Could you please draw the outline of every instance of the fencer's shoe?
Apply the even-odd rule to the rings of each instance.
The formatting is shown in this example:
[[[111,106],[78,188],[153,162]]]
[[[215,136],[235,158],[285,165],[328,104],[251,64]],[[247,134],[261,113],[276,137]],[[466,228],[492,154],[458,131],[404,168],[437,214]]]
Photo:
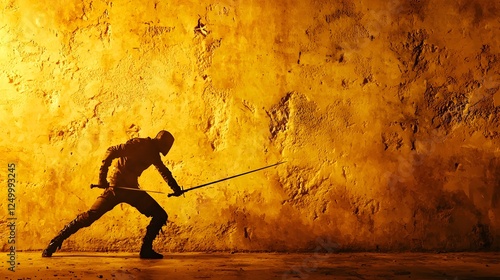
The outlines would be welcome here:
[[[79,215],[79,216],[69,223],[59,232],[57,236],[52,239],[47,247],[42,253],[42,257],[51,257],[54,252],[58,249],[61,249],[62,244],[64,240],[65,240],[70,236],[81,228],[85,226],[83,223],[82,216]]]
[[[152,249],[153,240],[155,239],[166,219],[156,219],[154,216],[150,223],[147,227],[146,233],[143,239],[140,254],[140,259],[162,259],[163,255],[156,252]]]
[[[45,250],[43,250],[42,255],[42,257],[51,257],[52,255],[56,250],[61,248],[63,239],[58,235],[58,236],[53,239],[49,244]]]
[[[148,246],[143,244],[142,248],[141,246],[140,257],[142,259],[162,259],[163,257],[163,255],[158,253],[153,250],[151,246]]]

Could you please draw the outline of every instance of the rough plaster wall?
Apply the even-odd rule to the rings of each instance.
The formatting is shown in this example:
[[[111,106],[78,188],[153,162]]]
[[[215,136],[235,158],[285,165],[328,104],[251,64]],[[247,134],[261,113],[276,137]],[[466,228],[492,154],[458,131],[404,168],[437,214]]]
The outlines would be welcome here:
[[[41,249],[75,215],[88,209],[100,192],[87,187],[97,181],[97,172],[106,148],[134,137],[154,136],[159,129],[169,129],[178,140],[164,161],[181,184],[188,187],[286,159],[286,165],[187,194],[184,199],[153,195],[169,214],[169,223],[154,245],[161,250],[314,250],[321,248],[347,250],[467,250],[500,249],[499,140],[500,85],[499,64],[499,2],[486,0],[464,1],[364,1],[94,1],[2,0],[0,7],[0,85],[2,114],[0,119],[2,166],[14,161],[18,167],[18,250]],[[148,219],[129,206],[121,205],[67,240],[63,247],[72,250],[138,250]],[[164,190],[169,189],[152,167],[139,179],[144,189]],[[207,26],[208,36],[194,31],[199,21]],[[6,201],[0,201],[2,224],[6,216]],[[6,238],[0,241],[7,250]]]

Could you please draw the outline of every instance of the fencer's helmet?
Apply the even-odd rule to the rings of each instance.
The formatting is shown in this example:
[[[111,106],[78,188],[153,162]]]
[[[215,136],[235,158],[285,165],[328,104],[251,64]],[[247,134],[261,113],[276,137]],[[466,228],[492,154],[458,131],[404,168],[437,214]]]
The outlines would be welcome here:
[[[160,153],[164,156],[168,153],[172,146],[174,141],[174,139],[173,135],[169,132],[165,130],[163,130],[159,132],[155,138],[157,140],[158,146]]]

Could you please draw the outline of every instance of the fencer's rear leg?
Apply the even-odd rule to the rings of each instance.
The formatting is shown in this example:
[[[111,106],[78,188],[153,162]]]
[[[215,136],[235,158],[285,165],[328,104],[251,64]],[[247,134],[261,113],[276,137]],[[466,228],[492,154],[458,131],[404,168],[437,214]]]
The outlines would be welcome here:
[[[140,254],[140,258],[147,259],[159,259],[163,258],[163,255],[156,252],[152,249],[152,245],[153,241],[161,230],[162,226],[166,224],[168,216],[164,209],[160,208],[153,215],[153,217],[150,222],[147,228],[146,234],[143,240],[143,245],[142,243]]]
[[[58,249],[61,249],[62,244],[64,240],[68,238],[73,234],[77,232],[81,228],[90,226],[92,223],[100,217],[96,212],[91,210],[80,214],[73,220],[69,223],[59,232],[57,236],[52,239],[46,249],[42,253],[42,257],[51,257],[54,252]]]

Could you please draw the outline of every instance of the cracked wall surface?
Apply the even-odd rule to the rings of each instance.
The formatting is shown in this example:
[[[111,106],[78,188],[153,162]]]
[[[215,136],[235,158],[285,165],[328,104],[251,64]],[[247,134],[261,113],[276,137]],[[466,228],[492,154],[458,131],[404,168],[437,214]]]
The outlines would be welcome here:
[[[0,117],[2,164],[1,182],[5,187],[8,162],[17,164],[17,245],[19,250],[41,250],[67,222],[90,207],[101,191],[89,188],[90,183],[97,183],[99,166],[107,148],[135,137],[154,137],[159,130],[168,129],[177,139],[170,153],[163,160],[180,184],[187,188],[283,160],[285,164],[173,198],[152,194],[169,214],[169,222],[154,244],[162,251],[291,251],[314,250],[388,250],[443,251],[500,249],[500,133],[500,41],[499,2],[483,0],[461,1],[346,0],[274,1],[95,1],[1,0],[0,5]],[[149,220],[128,205],[120,205],[63,243],[66,250],[137,251]],[[168,191],[168,187],[153,167],[145,171],[139,181],[143,189]],[[7,235],[7,195],[0,200],[2,237]],[[9,248],[6,237],[0,241],[5,251]]]

